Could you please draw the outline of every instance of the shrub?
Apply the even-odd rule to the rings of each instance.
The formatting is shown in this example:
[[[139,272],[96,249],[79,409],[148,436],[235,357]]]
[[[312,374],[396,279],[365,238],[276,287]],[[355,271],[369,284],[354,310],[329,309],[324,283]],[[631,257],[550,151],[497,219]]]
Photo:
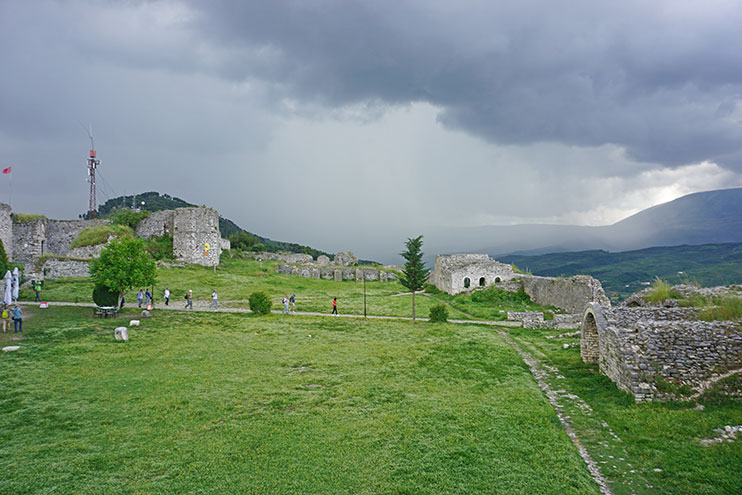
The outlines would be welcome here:
[[[132,229],[136,229],[139,223],[151,213],[148,211],[137,211],[129,209],[122,209],[116,211],[112,218],[113,224],[128,226]]]
[[[249,299],[249,305],[250,309],[253,313],[260,314],[266,314],[270,313],[272,304],[270,298],[264,292],[258,291],[250,294]]]
[[[424,292],[430,294],[436,295],[441,293],[441,292],[435,285],[428,283],[426,284],[425,285]]]
[[[471,301],[479,303],[489,303],[493,305],[518,304],[531,304],[532,302],[530,298],[523,288],[521,288],[516,292],[509,292],[503,289],[491,287],[487,289],[474,291],[471,295]]]
[[[152,258],[156,260],[161,260],[165,259],[170,260],[174,258],[173,253],[173,236],[170,234],[164,234],[158,237],[153,237],[147,240],[145,248]]]
[[[721,300],[717,306],[708,307],[701,311],[699,317],[701,320],[708,321],[720,320],[725,321],[742,321],[742,299],[735,297],[726,297]]]
[[[96,225],[84,229],[70,246],[72,248],[102,244],[107,242],[110,237],[123,238],[134,238],[134,233],[131,227],[123,225]]]
[[[0,242],[0,276],[4,276],[6,272],[9,268],[9,264],[6,252],[3,244],[1,239]]]
[[[647,301],[654,304],[660,303],[666,300],[674,297],[677,298],[677,294],[672,290],[672,286],[667,282],[657,277],[654,282],[650,291],[644,298]]]
[[[118,303],[118,294],[107,287],[101,285],[95,287],[93,291],[93,300],[97,306],[116,306]]]
[[[447,322],[449,315],[448,310],[445,305],[441,304],[437,304],[430,308],[429,319],[432,322]]]

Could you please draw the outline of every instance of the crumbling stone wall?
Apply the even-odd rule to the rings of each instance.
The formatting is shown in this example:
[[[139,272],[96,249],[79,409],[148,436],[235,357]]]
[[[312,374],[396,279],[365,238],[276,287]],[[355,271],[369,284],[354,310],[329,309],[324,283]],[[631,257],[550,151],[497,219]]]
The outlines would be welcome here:
[[[0,202],[0,239],[2,242],[7,256],[9,260],[13,260],[13,247],[12,222],[11,215],[12,211],[9,205]]]
[[[62,255],[66,255],[70,249],[71,244],[79,235],[86,228],[97,225],[110,224],[108,220],[97,219],[89,220],[56,220],[50,219],[46,221],[46,247],[45,252]]]
[[[43,279],[55,279],[75,277],[87,277],[90,275],[89,268],[89,262],[84,260],[71,260],[50,258],[45,261],[43,268]]]
[[[699,390],[708,381],[719,376],[726,371],[742,368],[742,324],[719,321],[707,322],[698,320],[695,310],[687,308],[606,308],[591,302],[585,311],[581,328],[581,354],[584,361],[598,363],[600,371],[613,380],[619,388],[633,394],[637,402],[681,398],[685,392]]]
[[[555,314],[553,320],[546,320],[542,312],[528,311],[521,312],[509,311],[507,315],[508,320],[520,321],[525,329],[554,329],[559,330],[574,329],[579,327],[581,323],[581,314]]]
[[[136,236],[143,238],[159,237],[165,234],[173,234],[174,218],[175,214],[174,210],[166,210],[164,211],[158,211],[150,213],[148,216],[140,221],[135,230]]]
[[[570,313],[582,313],[589,302],[594,302],[606,307],[610,307],[610,301],[605,294],[601,284],[598,280],[588,276],[575,276],[567,278],[556,278],[525,275],[519,276],[525,291],[536,304],[547,306],[553,305]]]
[[[46,245],[46,234],[47,218],[40,218],[29,222],[13,222],[12,228],[13,230],[13,261],[25,263],[34,262],[39,259],[41,255],[47,252]]]
[[[385,282],[399,278],[396,274],[379,269],[375,267],[350,267],[342,268],[334,266],[322,266],[314,264],[302,264],[298,265],[285,263],[282,263],[277,266],[277,273],[293,275],[308,278],[342,281],[364,281],[378,281]]]
[[[173,229],[173,250],[176,260],[208,266],[215,266],[219,264],[219,258],[221,254],[219,223],[219,216],[217,211],[211,208],[179,208],[174,210]]]

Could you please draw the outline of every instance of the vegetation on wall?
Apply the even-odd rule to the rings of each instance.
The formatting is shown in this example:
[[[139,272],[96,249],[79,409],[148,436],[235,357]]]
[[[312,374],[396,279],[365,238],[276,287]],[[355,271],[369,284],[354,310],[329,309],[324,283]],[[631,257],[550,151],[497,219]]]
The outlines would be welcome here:
[[[12,213],[11,215],[13,223],[20,224],[30,224],[43,219],[48,218],[44,215],[34,214]]]
[[[3,276],[9,268],[9,262],[2,240],[0,240],[0,276]]]
[[[109,238],[113,237],[115,238],[134,237],[134,233],[131,227],[124,225],[113,224],[111,225],[95,225],[87,228],[80,232],[77,238],[71,243],[70,248],[98,245],[107,242]]]
[[[136,229],[140,222],[146,218],[152,212],[144,210],[139,211],[128,209],[117,209],[112,212],[111,219],[114,224],[127,226],[132,229]]]

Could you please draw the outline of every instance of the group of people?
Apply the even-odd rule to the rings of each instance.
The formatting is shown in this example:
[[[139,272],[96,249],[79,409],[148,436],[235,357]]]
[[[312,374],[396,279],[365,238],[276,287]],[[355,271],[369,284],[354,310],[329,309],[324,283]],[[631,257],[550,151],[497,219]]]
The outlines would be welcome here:
[[[186,301],[184,309],[193,309],[193,291],[189,290],[184,296]],[[216,290],[217,289],[213,289],[211,296],[211,302],[208,308],[218,309],[218,294]],[[168,296],[169,298],[169,291],[170,290],[166,289]]]
[[[7,332],[9,321],[12,318],[14,325],[14,333],[22,332],[22,309],[16,304],[12,306],[7,305],[3,305],[2,312],[0,313],[0,317],[2,328],[3,333]]]
[[[295,308],[296,294],[292,294],[290,297],[286,296],[283,298],[282,302],[284,305],[284,309],[281,313],[288,314],[289,312],[289,304],[290,306],[290,312],[295,313]]]

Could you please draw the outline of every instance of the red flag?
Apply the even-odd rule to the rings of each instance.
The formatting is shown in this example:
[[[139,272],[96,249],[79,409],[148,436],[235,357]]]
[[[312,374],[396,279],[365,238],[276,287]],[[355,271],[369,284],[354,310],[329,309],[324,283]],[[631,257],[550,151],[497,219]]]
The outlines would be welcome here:
[[[2,174],[10,174],[11,172],[11,168],[13,167],[7,167],[2,170]]]

